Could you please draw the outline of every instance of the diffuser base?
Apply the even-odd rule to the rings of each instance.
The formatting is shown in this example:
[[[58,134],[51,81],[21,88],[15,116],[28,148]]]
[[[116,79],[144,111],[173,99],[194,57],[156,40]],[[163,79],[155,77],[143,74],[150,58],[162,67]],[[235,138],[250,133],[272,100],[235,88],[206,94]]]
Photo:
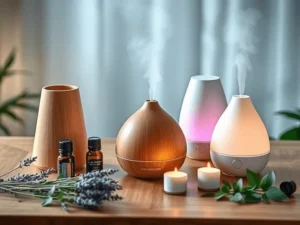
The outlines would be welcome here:
[[[228,155],[220,154],[214,151],[211,151],[210,153],[213,164],[218,168],[226,175],[231,176],[246,177],[247,175],[247,169],[249,169],[257,173],[261,172],[264,169],[268,162],[269,158],[270,152],[267,153],[262,155],[254,156],[230,156]]]
[[[135,177],[140,178],[148,179],[159,178],[163,177],[164,173],[168,171],[173,171],[175,168],[180,169],[184,162],[186,157],[185,155],[181,157],[174,159],[167,160],[161,161],[142,161],[130,159],[126,159],[121,157],[118,155],[116,155],[118,161],[121,167],[129,174]]]
[[[196,160],[210,160],[210,142],[203,142],[187,141],[187,157]]]

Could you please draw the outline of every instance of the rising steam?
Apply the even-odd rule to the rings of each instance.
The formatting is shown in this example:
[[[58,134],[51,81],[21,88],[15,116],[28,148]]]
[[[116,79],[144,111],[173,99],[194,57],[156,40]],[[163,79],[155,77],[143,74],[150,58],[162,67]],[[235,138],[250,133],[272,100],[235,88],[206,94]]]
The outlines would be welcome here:
[[[138,63],[145,71],[144,78],[148,79],[149,87],[149,94],[150,100],[154,100],[156,97],[157,88],[158,84],[162,81],[162,64],[164,56],[164,50],[166,42],[170,36],[171,31],[169,19],[168,15],[166,13],[160,6],[152,5],[149,10],[151,21],[149,21],[150,25],[150,30],[146,33],[149,35],[137,35],[132,39],[127,47],[127,49],[132,58],[134,63]]]
[[[238,53],[236,54],[234,63],[237,69],[238,77],[239,94],[243,95],[245,91],[245,84],[246,80],[247,72],[252,70],[252,67],[250,59],[250,55],[251,55],[257,52],[256,44],[257,40],[255,34],[255,28],[261,16],[261,14],[258,10],[250,8],[251,9],[241,10],[238,14],[238,18],[233,26],[233,28],[229,29],[230,23],[225,26],[227,33],[225,40],[227,43],[235,45],[238,49]]]

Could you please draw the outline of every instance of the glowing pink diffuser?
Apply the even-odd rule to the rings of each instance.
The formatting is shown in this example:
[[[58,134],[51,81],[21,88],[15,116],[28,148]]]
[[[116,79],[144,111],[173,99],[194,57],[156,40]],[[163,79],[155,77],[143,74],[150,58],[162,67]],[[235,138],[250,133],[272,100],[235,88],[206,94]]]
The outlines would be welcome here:
[[[185,135],[187,143],[187,157],[198,160],[206,160],[210,159],[210,143],[213,131],[218,120],[226,108],[227,104],[223,88],[219,77],[207,75],[200,75],[191,77],[183,102],[180,114],[179,123]]]

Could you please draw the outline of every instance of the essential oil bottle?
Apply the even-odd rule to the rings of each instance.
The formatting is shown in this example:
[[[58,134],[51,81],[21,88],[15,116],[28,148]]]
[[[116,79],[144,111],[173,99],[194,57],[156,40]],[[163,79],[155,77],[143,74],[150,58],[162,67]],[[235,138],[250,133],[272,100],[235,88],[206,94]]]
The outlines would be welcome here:
[[[90,137],[88,140],[88,151],[86,154],[86,172],[98,171],[103,169],[103,154],[101,151],[101,139],[98,137]]]
[[[63,140],[59,141],[59,155],[57,161],[58,174],[60,175],[60,174],[65,178],[70,177],[74,177],[75,175],[75,158],[73,154],[73,144],[71,140],[65,139],[67,140]]]

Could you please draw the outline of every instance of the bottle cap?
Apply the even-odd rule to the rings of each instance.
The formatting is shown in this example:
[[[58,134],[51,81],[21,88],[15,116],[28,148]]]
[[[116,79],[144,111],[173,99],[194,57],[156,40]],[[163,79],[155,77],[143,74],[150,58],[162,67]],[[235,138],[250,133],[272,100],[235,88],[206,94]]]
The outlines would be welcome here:
[[[71,140],[67,139],[59,141],[59,153],[62,154],[67,154],[69,153],[70,155],[73,151],[73,144]]]
[[[92,137],[88,138],[88,149],[92,151],[99,150],[101,150],[101,139],[98,137]]]
[[[296,190],[297,189],[296,184],[294,181],[285,181],[281,183],[280,186],[281,191],[285,193],[287,196],[291,196]]]

